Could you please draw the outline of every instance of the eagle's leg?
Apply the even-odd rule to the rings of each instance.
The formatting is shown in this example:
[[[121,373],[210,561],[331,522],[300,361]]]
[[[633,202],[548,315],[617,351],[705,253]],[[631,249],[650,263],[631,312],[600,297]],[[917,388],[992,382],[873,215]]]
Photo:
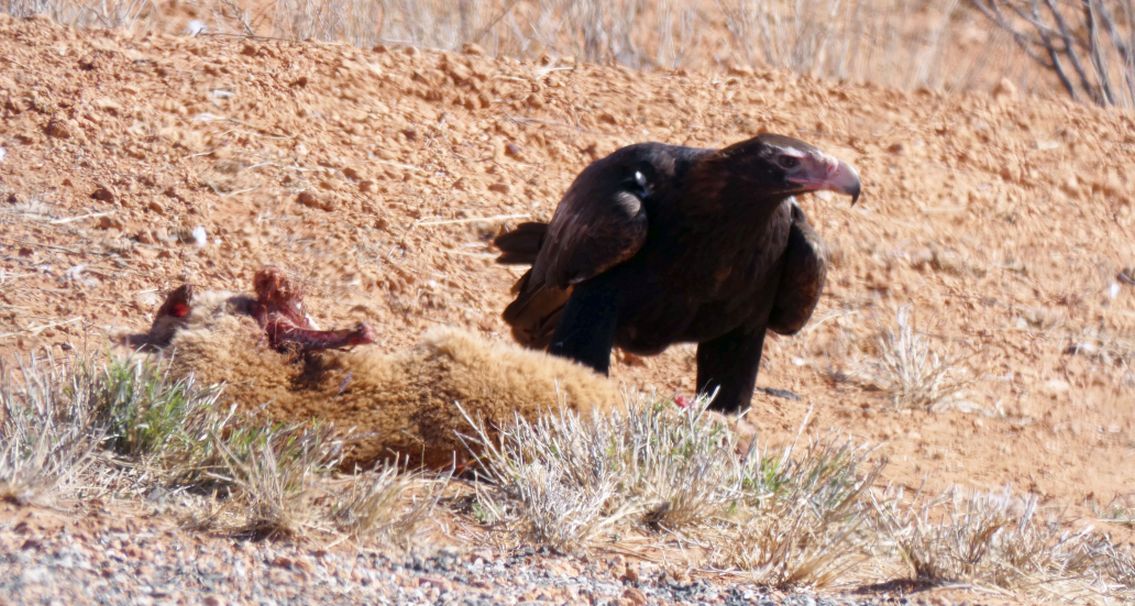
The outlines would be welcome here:
[[[738,328],[712,340],[699,343],[697,350],[697,385],[700,393],[710,394],[717,390],[716,396],[710,404],[709,409],[727,413],[741,412],[750,405],[758,372],[765,332],[762,327],[756,330]]]
[[[603,374],[608,374],[611,351],[613,347],[617,322],[617,288],[602,276],[575,286],[554,334],[549,349],[551,354],[570,359],[586,365]]]

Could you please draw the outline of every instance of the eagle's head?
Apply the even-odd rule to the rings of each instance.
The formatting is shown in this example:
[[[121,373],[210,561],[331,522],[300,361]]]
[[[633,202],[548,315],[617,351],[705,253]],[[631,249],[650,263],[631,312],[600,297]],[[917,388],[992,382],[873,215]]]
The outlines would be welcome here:
[[[825,190],[850,195],[854,206],[860,194],[860,180],[857,171],[850,165],[805,142],[787,136],[770,133],[763,133],[757,136],[730,146],[718,152],[717,158],[727,161],[731,176],[755,190],[783,197],[815,191]]]

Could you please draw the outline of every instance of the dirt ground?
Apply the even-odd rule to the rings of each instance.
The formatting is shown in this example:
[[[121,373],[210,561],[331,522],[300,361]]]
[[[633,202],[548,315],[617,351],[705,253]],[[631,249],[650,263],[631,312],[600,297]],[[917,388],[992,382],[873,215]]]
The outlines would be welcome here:
[[[0,20],[0,357],[108,349],[111,336],[145,327],[165,290],[187,281],[204,288],[247,289],[257,267],[281,265],[307,284],[309,306],[327,323],[369,322],[386,348],[406,347],[433,323],[465,326],[496,340],[510,338],[500,315],[519,270],[495,265],[488,242],[502,227],[527,218],[547,219],[568,183],[585,164],[625,144],[647,140],[718,147],[766,130],[800,136],[858,167],[864,196],[854,209],[842,198],[815,196],[801,201],[834,253],[825,295],[810,325],[799,336],[769,340],[757,386],[791,390],[798,400],[757,393],[749,419],[767,444],[788,442],[812,410],[812,433],[834,428],[875,444],[890,458],[886,481],[935,492],[951,486],[1037,494],[1043,504],[1108,527],[1099,507],[1135,491],[1135,193],[1135,116],[1022,96],[1006,84],[990,95],[945,95],[814,81],[771,72],[645,73],[560,60],[529,62],[392,47],[369,49],[268,40],[71,30],[43,19]],[[898,407],[865,376],[880,354],[877,336],[908,306],[917,330],[964,384],[962,392],[931,410]],[[621,381],[666,395],[693,391],[693,346],[679,346],[653,359],[619,357],[612,374]]]

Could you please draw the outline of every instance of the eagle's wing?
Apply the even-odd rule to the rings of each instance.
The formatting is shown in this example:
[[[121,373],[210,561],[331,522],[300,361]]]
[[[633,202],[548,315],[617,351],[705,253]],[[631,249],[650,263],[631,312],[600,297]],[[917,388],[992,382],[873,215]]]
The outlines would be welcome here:
[[[824,284],[827,266],[827,253],[826,246],[808,222],[801,208],[794,199],[790,202],[792,221],[787,245],[784,255],[784,265],[767,328],[783,335],[790,335],[799,331],[810,318],[819,300]]]
[[[647,190],[646,177],[631,164],[609,157],[593,163],[576,178],[559,204],[549,224],[525,223],[513,231],[497,237],[494,243],[502,252],[499,262],[509,264],[531,263],[532,267],[515,285],[516,298],[505,310],[503,315],[518,342],[533,348],[547,348],[574,285],[600,274],[632,257],[642,246],[646,238],[648,222],[643,200]]]
[[[593,277],[629,259],[642,247],[647,235],[648,219],[642,199],[646,190],[646,177],[639,171],[608,163],[604,159],[594,163],[580,174],[559,203],[542,242],[533,266],[533,276],[539,283],[563,289]]]
[[[534,285],[532,277],[532,271],[530,268],[517,282],[512,289],[517,298],[507,306],[502,315],[503,319],[510,325],[514,339],[520,344],[533,349],[546,349],[550,344],[565,307],[571,295],[572,288],[560,289],[543,285]]]

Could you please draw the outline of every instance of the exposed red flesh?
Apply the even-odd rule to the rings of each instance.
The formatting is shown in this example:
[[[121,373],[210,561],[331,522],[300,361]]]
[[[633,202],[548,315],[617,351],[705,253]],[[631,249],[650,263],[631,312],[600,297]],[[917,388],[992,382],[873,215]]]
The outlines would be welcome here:
[[[266,268],[257,272],[254,279],[257,300],[253,307],[253,315],[267,335],[271,346],[278,351],[298,351],[302,353],[374,343],[374,334],[367,325],[360,323],[354,329],[319,330],[312,326],[303,310],[302,295],[278,269]]]
[[[369,327],[360,323],[355,329],[325,330],[319,330],[296,327],[286,320],[276,318],[271,320],[264,327],[272,347],[278,350],[289,350],[296,348],[303,352],[352,347],[357,345],[374,343],[374,336]]]

